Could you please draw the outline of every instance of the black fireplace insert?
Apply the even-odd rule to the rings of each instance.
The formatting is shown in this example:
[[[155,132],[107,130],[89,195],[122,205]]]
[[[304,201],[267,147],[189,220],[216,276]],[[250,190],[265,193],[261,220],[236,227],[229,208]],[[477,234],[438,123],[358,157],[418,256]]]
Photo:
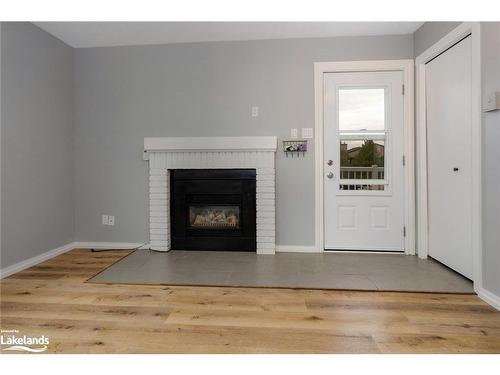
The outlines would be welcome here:
[[[236,251],[256,251],[256,169],[178,169],[170,171],[171,221],[171,248],[181,250],[213,250]]]

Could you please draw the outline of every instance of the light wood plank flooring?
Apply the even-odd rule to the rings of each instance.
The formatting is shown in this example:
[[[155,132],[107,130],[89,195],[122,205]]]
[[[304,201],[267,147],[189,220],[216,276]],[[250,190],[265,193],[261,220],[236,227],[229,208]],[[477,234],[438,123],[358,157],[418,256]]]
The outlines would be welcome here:
[[[276,289],[216,287],[181,287],[84,283],[88,279],[128,254],[125,250],[94,253],[87,250],[73,250],[1,281],[1,329],[18,329],[20,334],[49,336],[50,340],[48,352],[57,353],[500,353],[500,313],[473,295]]]

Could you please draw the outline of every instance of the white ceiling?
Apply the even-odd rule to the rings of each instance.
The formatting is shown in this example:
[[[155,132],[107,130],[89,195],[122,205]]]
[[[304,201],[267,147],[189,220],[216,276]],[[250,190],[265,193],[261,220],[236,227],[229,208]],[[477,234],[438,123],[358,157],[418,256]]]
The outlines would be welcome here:
[[[424,22],[35,22],[36,25],[73,47],[78,48],[129,45],[160,44],[217,41],[253,40],[324,37],[410,34],[417,30]]]

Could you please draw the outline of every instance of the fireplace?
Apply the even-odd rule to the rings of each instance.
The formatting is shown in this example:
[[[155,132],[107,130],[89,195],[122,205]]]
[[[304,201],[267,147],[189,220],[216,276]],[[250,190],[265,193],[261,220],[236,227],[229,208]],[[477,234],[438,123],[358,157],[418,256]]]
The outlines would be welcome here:
[[[170,203],[171,225],[171,248],[182,250],[219,250],[242,251],[256,251],[256,169],[176,169],[170,171],[170,187],[171,199]]]
[[[256,205],[256,254],[274,254],[276,247],[275,240],[276,236],[275,215],[275,155],[277,147],[277,136],[250,136],[248,137],[152,137],[144,138],[144,146],[143,159],[148,161],[149,173],[149,230],[150,248],[159,251],[168,251],[172,248],[173,224],[172,212],[175,208],[172,203],[171,178],[171,172],[175,170],[221,170],[252,169],[255,173],[256,187],[255,193]],[[237,216],[240,233],[245,237],[245,213],[242,213],[242,207],[238,204],[239,212],[229,212],[230,216]],[[192,211],[195,216],[204,205],[193,205]],[[202,222],[203,215],[196,224],[189,222],[189,226],[193,227]],[[213,228],[207,235],[214,235],[217,228]],[[186,230],[191,231],[203,228],[189,228],[186,224]],[[189,210],[185,214],[184,220],[188,220]],[[228,221],[229,225],[236,218],[232,218]],[[210,206],[217,206],[214,202]],[[228,206],[227,202],[222,206]]]

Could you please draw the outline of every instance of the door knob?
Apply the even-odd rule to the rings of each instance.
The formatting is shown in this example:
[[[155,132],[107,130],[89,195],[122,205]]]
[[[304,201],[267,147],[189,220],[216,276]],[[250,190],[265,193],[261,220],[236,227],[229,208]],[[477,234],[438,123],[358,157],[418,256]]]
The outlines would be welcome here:
[[[327,165],[332,166],[333,165],[333,161],[332,160],[328,160],[327,163]]]
[[[329,172],[327,175],[328,178],[331,179],[334,177],[334,176],[333,172]]]

